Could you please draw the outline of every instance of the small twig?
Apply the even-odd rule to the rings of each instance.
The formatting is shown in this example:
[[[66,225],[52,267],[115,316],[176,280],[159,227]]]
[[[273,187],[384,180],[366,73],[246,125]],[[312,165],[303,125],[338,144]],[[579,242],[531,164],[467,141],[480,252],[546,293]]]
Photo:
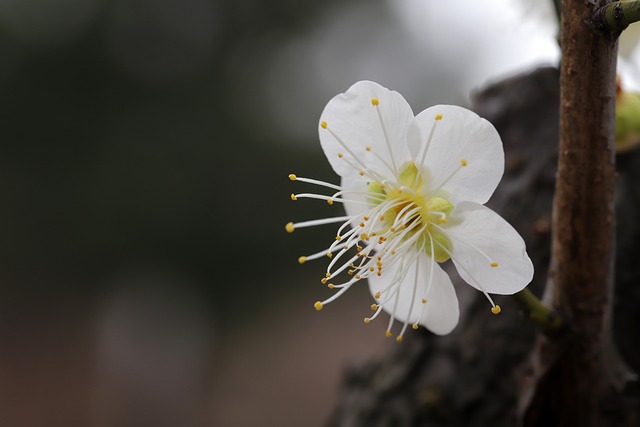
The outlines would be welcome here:
[[[610,32],[614,34],[619,34],[631,24],[640,21],[640,1],[635,0],[631,1],[619,1],[607,4],[598,10],[594,15],[594,25],[598,28],[606,32]]]
[[[524,288],[523,290],[513,295],[513,299],[517,302],[532,322],[534,322],[546,335],[558,335],[563,329],[565,325],[562,318],[554,311],[547,306],[527,288]]]

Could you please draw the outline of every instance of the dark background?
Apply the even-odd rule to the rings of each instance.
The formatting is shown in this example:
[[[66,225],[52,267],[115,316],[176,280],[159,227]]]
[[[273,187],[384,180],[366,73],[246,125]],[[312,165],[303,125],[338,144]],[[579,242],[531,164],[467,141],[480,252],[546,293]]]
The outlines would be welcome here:
[[[322,203],[289,201],[289,193],[302,189],[287,179],[289,173],[337,182],[317,142],[317,120],[327,100],[360,79],[371,79],[404,93],[416,112],[438,102],[464,102],[466,93],[455,85],[469,70],[442,60],[443,48],[431,52],[411,38],[384,1],[239,0],[1,0],[0,5],[0,426],[321,426],[334,403],[340,374],[346,362],[354,362],[382,351],[384,322],[363,327],[369,302],[365,286],[355,290],[319,315],[311,305],[328,294],[320,282],[323,263],[297,265],[297,256],[320,250],[327,241],[327,229],[303,230],[291,236],[284,232],[284,223],[333,215],[336,211]]]

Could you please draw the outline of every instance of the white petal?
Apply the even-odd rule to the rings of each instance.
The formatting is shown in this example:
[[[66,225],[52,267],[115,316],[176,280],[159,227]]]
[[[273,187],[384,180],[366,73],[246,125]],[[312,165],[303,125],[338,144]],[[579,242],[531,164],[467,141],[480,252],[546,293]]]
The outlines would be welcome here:
[[[394,168],[409,162],[410,156],[406,142],[406,134],[414,116],[410,106],[400,94],[369,81],[361,81],[350,87],[346,93],[338,95],[329,101],[321,115],[319,130],[320,142],[329,161],[336,173],[341,176],[359,179],[357,174],[358,170],[367,168],[375,171],[387,178],[394,178]],[[387,165],[374,155],[374,152],[386,161]],[[377,99],[378,106],[372,105],[372,99]],[[349,165],[348,161],[357,166],[357,170]],[[327,124],[327,129],[322,127],[323,122]],[[339,158],[339,153],[343,154],[345,158]],[[367,151],[367,147],[371,147],[371,151]]]
[[[345,200],[343,203],[346,214],[350,216],[357,216],[369,210],[373,207],[373,204],[369,202],[368,198],[365,194],[367,191],[367,184],[365,181],[361,180],[352,179],[348,177],[342,177],[342,185],[343,189],[349,191],[342,196],[344,199],[353,200],[353,202]]]
[[[521,290],[531,282],[534,271],[532,263],[526,251],[525,243],[522,238],[512,226],[492,210],[482,205],[470,202],[462,202],[457,205],[451,215],[446,228],[446,234],[450,237],[452,245],[452,259],[461,277],[469,284],[485,292],[506,295],[513,294]],[[497,268],[490,265],[492,261],[498,263]],[[479,250],[491,258],[489,260]]]
[[[458,323],[459,317],[459,311],[458,300],[450,278],[442,268],[422,252],[410,265],[403,268],[408,268],[408,273],[402,282],[398,284],[398,300],[396,306],[395,297],[391,297],[390,301],[383,305],[383,310],[392,315],[401,323],[408,321],[409,325],[417,322],[422,313],[419,323],[435,334],[442,335],[450,333]],[[387,288],[398,271],[400,263],[399,263],[384,270],[382,276],[369,276],[369,285],[372,295]],[[433,278],[428,294],[429,276],[433,262]],[[384,301],[385,294],[375,301]],[[422,303],[422,299],[426,296],[427,303]],[[416,282],[416,271],[419,277]]]
[[[434,125],[436,127],[430,142],[424,164],[430,184],[431,190],[441,187],[442,191],[450,202],[469,201],[484,204],[492,195],[504,172],[504,152],[502,142],[499,135],[492,124],[471,111],[458,106],[438,105],[421,112],[415,119],[409,137],[409,146],[415,161],[420,162]],[[442,114],[442,119],[436,121],[435,116]],[[460,166],[463,161],[467,164],[464,168]]]

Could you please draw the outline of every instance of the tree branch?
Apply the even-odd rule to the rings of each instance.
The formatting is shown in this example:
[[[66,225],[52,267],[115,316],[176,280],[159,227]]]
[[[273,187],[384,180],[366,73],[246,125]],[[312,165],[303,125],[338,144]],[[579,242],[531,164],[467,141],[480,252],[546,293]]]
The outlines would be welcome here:
[[[564,324],[561,317],[547,306],[527,288],[524,288],[523,290],[513,295],[513,299],[517,302],[532,322],[536,324],[543,332],[549,335],[557,335],[562,331]]]
[[[595,26],[602,30],[615,34],[619,34],[621,32],[629,25],[640,20],[640,1],[635,0],[633,1],[620,1],[611,3],[599,9],[594,16],[594,22]]]
[[[587,3],[583,0],[564,0],[561,23],[560,124],[558,165],[552,219],[552,258],[545,298],[567,321],[568,331],[560,337],[541,336],[532,360],[537,360],[534,390],[527,398],[531,398],[524,419],[524,426],[552,425],[560,427],[574,426],[591,427],[622,425],[613,422],[606,403],[613,401],[611,371],[607,357],[608,347],[612,345],[610,320],[612,304],[615,233],[614,189],[615,183],[615,76],[619,28],[597,28],[603,31],[592,31],[600,16],[615,15],[616,22],[620,22],[620,3],[606,4],[608,0]]]

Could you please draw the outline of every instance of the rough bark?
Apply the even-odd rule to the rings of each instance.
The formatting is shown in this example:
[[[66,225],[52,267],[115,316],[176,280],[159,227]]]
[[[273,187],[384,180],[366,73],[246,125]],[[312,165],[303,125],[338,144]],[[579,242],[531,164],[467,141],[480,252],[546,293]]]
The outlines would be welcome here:
[[[533,373],[529,387],[525,387],[522,402],[524,426],[554,425],[559,426],[605,426],[624,425],[624,417],[617,413],[623,407],[616,397],[615,385],[624,381],[616,376],[621,369],[616,358],[610,322],[613,291],[615,232],[614,190],[615,184],[615,74],[618,34],[595,29],[592,20],[596,5],[587,5],[581,0],[564,0],[561,23],[560,112],[558,166],[552,217],[552,259],[544,298],[565,320],[567,328],[562,337],[540,336],[532,357]]]
[[[455,283],[461,302],[461,323],[449,337],[435,337],[425,332],[409,335],[402,344],[392,345],[390,352],[380,359],[364,362],[347,370],[337,406],[328,424],[333,427],[380,427],[427,426],[476,427],[517,425],[517,396],[525,378],[531,378],[532,371],[526,361],[536,342],[534,329],[519,311],[516,304],[505,297],[498,300],[504,310],[498,317],[489,314],[484,297],[457,279]],[[550,255],[551,208],[555,181],[558,128],[558,71],[549,67],[495,84],[475,96],[473,109],[496,125],[505,145],[507,173],[489,205],[514,225],[523,236],[536,269],[534,280],[530,287],[539,296],[545,284]],[[616,203],[618,228],[614,333],[621,354],[632,369],[640,370],[640,341],[636,338],[640,324],[640,265],[637,261],[640,243],[640,150],[619,157],[618,197]],[[624,405],[627,425],[632,425],[638,414],[637,383],[632,381],[615,396],[618,408]]]

